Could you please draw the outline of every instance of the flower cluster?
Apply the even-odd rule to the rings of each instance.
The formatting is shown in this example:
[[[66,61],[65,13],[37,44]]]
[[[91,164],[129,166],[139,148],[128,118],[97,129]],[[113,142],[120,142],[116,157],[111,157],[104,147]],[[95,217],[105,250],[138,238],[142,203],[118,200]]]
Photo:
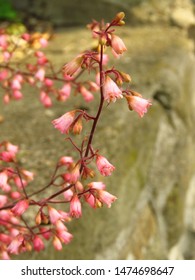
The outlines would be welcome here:
[[[129,84],[132,78],[128,74],[108,66],[108,55],[104,52],[110,47],[114,57],[119,58],[127,49],[124,42],[115,32],[114,27],[124,26],[124,13],[120,12],[110,23],[93,21],[88,27],[92,32],[92,36],[97,40],[97,48],[83,52],[69,62],[64,64],[61,71],[56,71],[44,52],[39,49],[48,45],[48,36],[40,34],[35,35],[26,33],[20,36],[20,45],[13,42],[7,34],[1,30],[0,35],[0,49],[2,53],[2,63],[0,73],[0,84],[5,93],[3,99],[6,104],[12,99],[21,99],[23,95],[23,84],[27,83],[36,88],[40,95],[40,101],[46,107],[52,106],[52,95],[60,101],[66,101],[70,96],[72,89],[83,97],[85,102],[91,102],[94,98],[93,92],[99,91],[99,104],[96,114],[90,115],[85,110],[75,109],[64,113],[52,121],[52,125],[63,134],[70,135],[65,140],[69,140],[73,148],[77,153],[76,160],[68,155],[62,156],[58,161],[49,182],[41,188],[30,191],[29,185],[33,182],[34,177],[33,173],[20,167],[17,160],[18,146],[14,145],[7,141],[0,143],[0,258],[9,259],[12,254],[18,254],[28,251],[34,250],[39,252],[45,248],[45,242],[50,239],[55,250],[62,250],[64,244],[71,242],[73,236],[68,230],[67,224],[73,219],[82,217],[83,205],[87,204],[92,208],[100,208],[105,205],[109,208],[117,197],[107,191],[103,178],[111,175],[115,170],[115,166],[95,148],[94,139],[98,121],[105,104],[118,103],[119,99],[126,100],[129,108],[143,117],[151,105],[151,101],[143,98],[142,95],[130,89]],[[21,44],[30,49],[36,63],[26,63],[26,71],[21,70],[17,64],[17,72],[12,64],[16,50]],[[89,136],[85,135],[79,146],[74,142],[71,135],[82,134],[86,122],[92,125]],[[85,71],[94,73],[95,80],[82,81],[80,78]],[[99,181],[95,180],[96,173],[103,179]],[[56,81],[62,83],[60,88],[56,88]],[[127,82],[127,89],[124,88]],[[35,214],[32,220],[32,213]]]

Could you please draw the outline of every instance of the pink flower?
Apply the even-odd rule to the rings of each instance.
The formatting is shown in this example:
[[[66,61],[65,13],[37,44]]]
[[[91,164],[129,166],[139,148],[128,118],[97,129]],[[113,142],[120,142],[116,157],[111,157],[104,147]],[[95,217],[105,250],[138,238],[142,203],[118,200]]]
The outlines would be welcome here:
[[[26,41],[29,41],[31,36],[29,33],[25,33],[21,35],[22,39]]]
[[[11,154],[16,155],[16,153],[17,153],[19,148],[18,147],[17,145],[14,145],[9,142],[6,142],[6,145],[5,145],[8,152],[13,153]]]
[[[129,95],[124,96],[126,97],[128,104],[130,110],[132,110],[136,111],[139,115],[141,117],[143,117],[146,112],[147,114],[147,111],[148,107],[152,105],[151,101],[149,100],[147,100],[139,96]]]
[[[42,236],[43,236],[44,239],[49,240],[52,235],[51,231],[47,228],[42,227],[38,229],[40,230],[38,231],[40,231]]]
[[[15,77],[12,81],[11,84],[11,88],[14,90],[20,90],[21,89],[21,85],[19,80]]]
[[[71,61],[64,65],[63,70],[64,74],[72,76],[73,75],[78,71],[79,71],[82,65],[84,57],[83,54],[80,54]]]
[[[78,164],[76,164],[73,168],[70,173],[64,175],[66,176],[64,177],[68,182],[72,183],[76,183],[78,180],[80,176],[80,165]]]
[[[34,178],[34,173],[27,170],[22,169],[22,171],[21,169],[22,174],[28,182],[33,180]]]
[[[80,200],[77,195],[74,195],[72,199],[71,198],[70,207],[70,215],[73,217],[80,218],[82,215],[81,203]]]
[[[15,100],[19,100],[23,98],[23,93],[22,95],[21,91],[17,90],[14,90],[13,93],[13,97]]]
[[[69,189],[64,192],[63,193],[65,201],[70,201],[73,196],[73,191],[70,189]]]
[[[14,207],[11,209],[12,213],[16,215],[16,216],[20,216],[21,215],[28,209],[29,205],[29,201],[26,199],[24,200],[22,200],[16,203]]]
[[[8,252],[12,254],[17,254],[19,253],[19,249],[22,244],[24,239],[22,235],[17,235],[12,241],[9,245],[7,249]]]
[[[39,41],[41,45],[41,47],[44,47],[42,48],[47,47],[48,43],[48,41],[44,38],[40,38]]]
[[[59,100],[61,101],[65,101],[69,98],[71,91],[71,85],[70,83],[66,83],[59,91]]]
[[[52,80],[48,78],[47,77],[44,81],[44,84],[48,87],[52,87],[53,85],[53,80]]]
[[[98,197],[101,202],[106,204],[108,207],[109,208],[111,207],[111,203],[112,203],[118,198],[114,196],[108,192],[103,190],[99,190],[98,193]]]
[[[73,161],[72,157],[68,156],[64,156],[60,158],[59,163],[61,165],[70,166],[73,162]]]
[[[82,95],[85,101],[88,102],[92,101],[94,98],[93,94],[89,91],[83,86],[80,87],[80,92]]]
[[[88,184],[88,187],[93,189],[100,190],[104,190],[106,186],[105,185],[103,182],[92,182]]]
[[[111,164],[110,164],[106,158],[100,155],[97,155],[96,157],[96,161],[97,167],[100,172],[103,176],[110,176],[113,171],[114,171],[115,167]]]
[[[74,120],[75,112],[76,111],[71,111],[67,113],[66,113],[60,117],[52,121],[52,123],[56,129],[57,129],[62,133],[68,134],[69,132],[70,127],[72,124]]]
[[[40,93],[40,100],[42,104],[43,104],[45,108],[48,108],[52,106],[52,101],[50,97],[46,92],[42,91]]]
[[[8,36],[4,34],[1,34],[0,37],[0,47],[5,50],[8,46],[7,40]]]
[[[123,98],[122,92],[118,87],[116,83],[108,76],[106,76],[104,86],[104,98],[108,103],[113,102],[115,102],[117,98]]]
[[[73,237],[72,234],[65,230],[61,230],[63,231],[58,231],[57,233],[57,237],[61,240],[60,241],[66,244],[70,243]]]
[[[7,202],[8,197],[4,195],[0,195],[0,208],[4,206]]]
[[[8,62],[10,60],[11,56],[12,56],[10,52],[6,51],[4,51],[3,54],[3,58],[4,62]]]
[[[0,173],[0,188],[4,188],[7,184],[8,178],[8,174],[6,170],[5,170],[1,172]]]
[[[5,68],[5,70],[0,71],[0,81],[5,80],[8,76],[8,72]]]
[[[33,237],[33,242],[34,250],[39,252],[40,251],[44,249],[44,247],[45,247],[43,242],[41,238],[37,235],[35,235],[34,239]]]
[[[4,260],[10,260],[10,258],[7,252],[6,251],[2,251],[1,254],[1,259]]]
[[[84,196],[85,200],[92,208],[96,208],[96,199],[94,195],[90,193],[86,193]]]
[[[48,206],[49,215],[50,221],[52,224],[55,224],[58,220],[62,218],[60,214],[55,208]]]
[[[127,50],[127,49],[124,43],[121,38],[113,34],[111,36],[111,46],[114,51],[117,55],[120,55]]]
[[[35,78],[42,82],[44,81],[45,75],[45,70],[42,68],[40,68],[35,74]]]

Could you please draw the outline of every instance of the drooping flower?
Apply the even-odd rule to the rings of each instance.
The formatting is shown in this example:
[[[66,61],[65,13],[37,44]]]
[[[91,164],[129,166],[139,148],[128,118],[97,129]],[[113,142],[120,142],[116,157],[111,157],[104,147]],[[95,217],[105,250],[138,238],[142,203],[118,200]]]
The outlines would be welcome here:
[[[61,101],[65,101],[69,98],[71,91],[71,83],[65,83],[61,89],[59,91],[59,98],[57,98]]]
[[[41,238],[37,235],[35,235],[35,237],[33,239],[33,244],[34,250],[39,252],[40,251],[44,249],[44,247],[45,247],[43,242]]]
[[[64,156],[60,158],[59,163],[60,165],[71,166],[69,165],[73,163],[73,158],[69,156]]]
[[[18,235],[14,238],[13,239],[9,245],[7,249],[8,252],[12,254],[17,254],[19,253],[19,249],[22,244],[22,243],[24,239],[24,237],[23,236],[19,234],[20,235]]]
[[[73,235],[67,231],[65,230],[61,230],[56,232],[58,233],[56,234],[57,236],[60,240],[62,242],[65,244],[66,244],[70,243],[73,237]]]
[[[86,87],[82,86],[80,88],[80,92],[82,95],[85,101],[88,102],[92,101],[94,98],[93,94],[88,90],[87,91]]]
[[[122,92],[114,81],[108,76],[106,76],[104,84],[104,98],[108,103],[113,102],[114,102],[119,98],[123,98]]]
[[[5,170],[1,172],[0,173],[0,188],[4,188],[7,184],[8,178],[8,174],[6,170]]]
[[[70,202],[70,215],[73,217],[80,218],[82,215],[81,203],[80,200],[77,195],[74,195]]]
[[[60,213],[54,208],[50,206],[48,206],[48,209],[50,221],[52,224],[55,224],[58,220],[62,218]]]
[[[123,54],[123,51],[124,53],[127,49],[122,39],[116,35],[112,34],[111,37],[111,46],[114,51],[117,55],[119,55]]]
[[[45,91],[41,91],[40,94],[40,102],[45,106],[43,107],[48,108],[52,106],[52,101],[50,97]]]
[[[104,190],[106,186],[105,185],[103,182],[92,182],[88,184],[88,187],[92,189],[100,190]]]
[[[70,127],[72,124],[74,120],[75,112],[75,110],[68,112],[63,115],[60,117],[52,121],[52,123],[56,129],[57,129],[62,133],[68,134],[69,132]]]
[[[8,197],[4,195],[0,195],[0,208],[4,206],[7,202]]]
[[[42,68],[40,68],[35,74],[35,78],[40,81],[43,82],[45,77],[45,70]]]
[[[73,60],[64,65],[63,70],[64,74],[72,76],[73,75],[78,71],[79,71],[81,67],[83,62],[84,56],[85,55],[81,54],[77,56],[73,59]]]
[[[101,202],[106,204],[108,207],[109,208],[110,208],[112,203],[117,199],[117,197],[104,190],[98,190],[98,198]]]
[[[125,96],[128,103],[129,109],[132,110],[136,111],[139,115],[141,117],[143,117],[146,112],[147,114],[147,109],[152,105],[151,101],[143,98],[139,96],[131,95],[127,95]]]
[[[12,213],[16,215],[16,216],[20,216],[21,215],[28,209],[29,205],[29,200],[25,199],[23,200],[22,200],[16,203],[14,207],[11,209]]]
[[[115,167],[110,163],[109,162],[106,158],[100,155],[96,155],[96,161],[97,167],[100,172],[103,176],[110,176],[113,171],[115,170]]]

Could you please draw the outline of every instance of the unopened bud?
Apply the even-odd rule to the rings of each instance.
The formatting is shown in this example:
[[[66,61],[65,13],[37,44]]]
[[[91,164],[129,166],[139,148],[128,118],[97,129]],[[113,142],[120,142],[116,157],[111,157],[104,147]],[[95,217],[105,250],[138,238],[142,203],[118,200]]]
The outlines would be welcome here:
[[[76,134],[80,134],[82,130],[82,120],[80,117],[77,122],[74,124],[73,129],[73,133]]]

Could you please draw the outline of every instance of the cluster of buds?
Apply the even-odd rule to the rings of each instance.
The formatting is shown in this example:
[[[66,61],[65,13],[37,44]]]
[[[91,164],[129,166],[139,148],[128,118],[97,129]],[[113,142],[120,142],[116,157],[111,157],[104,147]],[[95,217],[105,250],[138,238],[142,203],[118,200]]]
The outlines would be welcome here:
[[[91,102],[94,98],[93,92],[99,91],[99,105],[95,115],[89,115],[85,110],[77,109],[66,112],[52,121],[52,125],[63,134],[81,134],[85,122],[90,122],[91,128],[89,135],[84,137],[80,145],[76,144],[71,137],[66,138],[72,145],[79,157],[75,160],[70,156],[62,156],[58,161],[49,183],[40,189],[30,192],[28,186],[33,180],[35,174],[20,167],[17,160],[18,147],[6,141],[0,143],[0,258],[9,259],[11,254],[19,254],[23,252],[34,250],[39,252],[45,248],[45,240],[51,240],[55,250],[62,250],[64,244],[68,244],[73,238],[66,225],[74,218],[78,219],[82,216],[83,204],[87,204],[92,208],[99,208],[106,205],[109,209],[117,197],[107,191],[106,186],[102,181],[95,180],[96,172],[101,177],[110,176],[116,168],[94,146],[93,141],[98,122],[105,103],[110,104],[120,99],[126,99],[129,109],[138,113],[142,118],[151,105],[151,101],[143,98],[141,94],[129,89],[130,75],[112,67],[108,67],[108,56],[105,52],[107,48],[111,48],[114,57],[119,58],[127,49],[122,39],[116,35],[114,27],[119,27],[125,24],[124,20],[125,14],[121,12],[109,23],[93,21],[88,27],[92,32],[93,38],[97,39],[97,49],[90,51],[85,51],[63,66],[61,71],[55,70],[52,63],[40,48],[48,46],[48,38],[40,35],[23,34],[20,39],[30,48],[34,49],[32,53],[35,59],[35,63],[26,63],[26,71],[20,69],[17,64],[17,72],[11,63],[15,52],[10,49],[10,38],[1,30],[0,35],[0,48],[3,54],[3,58],[0,73],[0,84],[5,93],[3,100],[7,104],[11,99],[20,100],[23,95],[22,90],[23,84],[27,83],[37,88],[40,94],[40,101],[46,107],[52,106],[52,100],[51,96],[55,96],[59,101],[66,101],[70,96],[72,89],[83,97],[85,102]],[[85,71],[94,73],[95,81],[87,80],[82,82],[80,78]],[[37,209],[33,219],[29,219],[32,215],[33,209]],[[56,82],[63,84],[60,88],[56,88]],[[127,89],[123,88],[125,83],[129,84]],[[18,45],[13,45],[15,50]]]

